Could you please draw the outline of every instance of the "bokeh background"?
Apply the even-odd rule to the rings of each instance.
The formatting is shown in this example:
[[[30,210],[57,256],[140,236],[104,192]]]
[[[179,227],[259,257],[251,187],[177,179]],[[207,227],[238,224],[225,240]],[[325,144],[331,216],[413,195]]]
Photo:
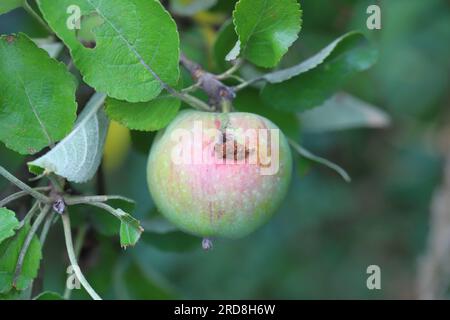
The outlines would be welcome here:
[[[148,193],[145,178],[146,154],[153,135],[131,132],[113,123],[110,132],[103,169],[106,182],[104,191],[110,194],[118,193],[137,200],[137,205],[134,215],[142,221],[147,232],[135,248],[120,250],[117,237],[111,237],[115,226],[106,215],[81,206],[73,215],[75,229],[86,218],[90,224],[79,261],[92,285],[105,298],[132,299],[175,298],[210,299],[342,299],[419,298],[426,297],[427,278],[439,279],[438,297],[448,297],[449,262],[435,257],[433,218],[433,200],[445,184],[444,173],[450,142],[449,76],[450,66],[450,2],[443,0],[387,0],[383,1],[347,0],[301,0],[304,23],[300,38],[283,62],[286,67],[313,54],[337,37],[350,30],[361,29],[381,51],[379,61],[372,69],[353,78],[343,89],[384,110],[391,118],[391,125],[384,129],[355,129],[324,133],[304,133],[301,137],[302,144],[314,152],[339,164],[349,172],[354,180],[348,184],[327,168],[299,159],[288,197],[279,211],[269,223],[255,233],[241,240],[216,240],[214,250],[206,253],[200,249],[200,240],[173,230],[158,216]],[[183,30],[183,50],[206,67],[214,68],[210,50],[218,27],[231,12],[235,1],[221,0],[208,14],[200,13],[191,18],[176,17],[179,28]],[[52,231],[44,249],[40,286],[46,290],[64,292],[68,262],[62,234],[62,227],[59,222]],[[46,37],[45,32],[20,8],[0,18],[0,34],[24,31],[32,37]],[[25,164],[28,159],[17,155],[0,145],[0,163],[25,180],[29,178]],[[366,7],[378,3],[382,10],[382,29],[371,31],[366,28]],[[368,290],[366,286],[366,267],[373,264],[381,266],[382,290]],[[13,190],[2,180],[0,184],[0,198]],[[77,190],[94,192],[95,181],[90,184],[76,186]],[[78,99],[81,103],[87,99],[90,90],[81,88]],[[24,202],[16,204],[16,212],[23,212],[28,204]],[[82,289],[73,293],[73,298],[87,298]],[[437,268],[423,268],[423,263],[435,264]],[[446,207],[450,217],[450,204]]]

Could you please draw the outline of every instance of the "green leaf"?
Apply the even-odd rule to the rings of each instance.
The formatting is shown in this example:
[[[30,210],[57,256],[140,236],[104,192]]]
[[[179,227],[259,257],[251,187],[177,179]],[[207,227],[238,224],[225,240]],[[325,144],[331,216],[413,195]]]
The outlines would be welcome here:
[[[233,48],[234,44],[238,41],[238,37],[235,31],[233,23],[231,19],[226,21],[218,32],[216,39],[213,46],[213,54],[215,62],[219,71],[224,71],[231,67],[231,63],[227,62],[226,58],[228,54]]]
[[[335,50],[339,50],[340,47],[345,45],[347,41],[353,41],[354,38],[359,38],[363,35],[358,32],[350,32],[333,41],[319,52],[313,56],[304,61],[299,64],[289,68],[265,74],[262,78],[271,83],[278,83],[286,81],[292,78],[301,74],[309,71],[317,67],[325,61]]]
[[[50,291],[46,291],[44,292],[43,292],[34,298],[32,299],[35,300],[64,300],[64,298],[58,293]]]
[[[300,133],[299,122],[295,114],[292,113],[275,110],[261,100],[258,90],[251,88],[247,88],[246,90],[239,92],[233,104],[237,111],[255,113],[269,119],[279,127],[284,134],[294,139],[298,138]]]
[[[21,249],[30,228],[30,224],[25,224],[17,233],[14,237],[5,241],[0,244],[0,293],[6,293],[12,289],[16,266]],[[41,244],[35,235],[31,242],[24,259],[22,268],[16,282],[15,287],[18,290],[22,290],[26,289],[37,275],[42,257],[41,250]]]
[[[333,51],[327,56],[323,62],[312,69],[294,76],[288,80],[280,83],[267,84],[263,89],[261,93],[263,100],[278,110],[302,112],[320,105],[329,98],[354,74],[368,69],[377,61],[377,51],[370,45],[365,37],[360,33],[351,33],[339,41]],[[278,76],[271,76],[272,80],[280,81],[284,78],[288,78],[293,74],[302,70],[305,66],[294,68],[289,71],[278,73]],[[313,66],[318,60],[310,64]]]
[[[110,118],[133,130],[146,131],[156,131],[162,129],[172,121],[177,114],[181,104],[180,100],[166,93],[162,93],[160,96],[148,102],[135,103],[131,103],[110,98],[106,102],[106,112],[109,117]]]
[[[113,215],[121,221],[120,232],[120,239],[121,245],[124,249],[129,246],[134,246],[137,242],[139,240],[140,236],[144,230],[141,226],[139,221],[126,212],[119,208],[116,209],[108,205],[101,204],[101,208],[107,211]]]
[[[0,15],[8,12],[21,6],[22,6],[24,0],[1,0],[0,7]]]
[[[364,101],[345,93],[339,93],[328,100],[321,106],[305,112],[299,115],[303,125],[302,130],[310,132],[323,132],[341,130],[364,127],[367,128],[382,128],[390,125],[390,118],[388,114],[376,107],[371,105]]]
[[[24,34],[0,36],[0,85],[2,89],[0,93],[0,141],[4,142],[7,147],[22,154],[33,154],[63,138],[71,129],[75,120],[77,106],[75,100],[76,83],[74,78],[66,69],[65,65],[50,58],[45,51],[39,48]]]
[[[71,181],[79,183],[88,181],[96,172],[100,164],[109,122],[102,108],[105,98],[105,94],[96,93],[88,103],[81,114],[73,131],[54,148],[43,156],[33,161],[28,163],[30,171],[36,174],[40,174],[45,170],[49,172],[53,172]]]
[[[299,155],[304,157],[305,158],[314,162],[316,162],[325,166],[335,171],[347,182],[351,182],[351,178],[347,172],[342,168],[336,164],[324,158],[315,155],[311,152],[298,144],[294,141],[290,139],[289,142],[291,146]]]
[[[159,2],[155,0],[110,0],[106,1],[98,0],[39,0],[40,8],[46,20],[51,27],[70,49],[75,64],[82,74],[86,83],[113,98],[133,102],[145,102],[157,97],[165,85],[176,86],[179,76],[179,38],[175,22]],[[77,37],[79,30],[72,30],[67,27],[67,22],[70,17],[67,13],[67,8],[73,5],[78,6],[81,10],[81,28],[83,28],[83,17],[96,15],[104,21],[92,30],[96,38],[96,48],[86,48]]]
[[[296,40],[301,29],[301,18],[302,14],[299,3],[295,0],[280,0],[276,1],[268,0],[240,0],[237,4],[233,15],[236,31],[239,36],[241,52],[242,56],[246,58],[253,63],[259,66],[268,68],[275,67],[291,45]]]
[[[170,0],[170,10],[175,14],[183,16],[191,16],[201,11],[208,10],[216,4],[218,0]]]
[[[18,228],[20,223],[19,222],[16,218],[14,212],[5,208],[0,208],[0,243],[1,243],[6,239],[14,235],[15,231],[14,230]]]
[[[140,222],[131,216],[120,209],[115,209],[120,212],[121,216],[120,221],[121,219],[120,232],[120,238],[121,245],[124,249],[129,246],[134,246],[138,241],[144,229],[140,226]]]

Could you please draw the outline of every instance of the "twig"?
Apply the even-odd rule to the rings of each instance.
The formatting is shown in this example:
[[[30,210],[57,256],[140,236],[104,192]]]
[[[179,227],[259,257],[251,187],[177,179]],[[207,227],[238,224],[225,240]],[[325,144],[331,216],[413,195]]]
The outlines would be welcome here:
[[[71,265],[77,277],[81,284],[92,298],[95,300],[102,300],[101,298],[90,285],[84,276],[77,262],[77,260],[73,245],[71,232],[71,228],[69,214],[67,211],[62,215],[63,226],[64,228],[64,233],[67,251]]]
[[[74,249],[76,260],[79,257],[82,247],[85,237],[86,233],[88,229],[87,224],[83,224],[78,231],[75,241],[75,245]],[[63,299],[69,300],[71,296],[72,290],[71,290],[66,286],[63,297],[65,298]]]
[[[12,194],[0,201],[0,207],[4,207],[6,205],[11,202],[19,199],[25,196],[29,195],[29,193],[25,191],[19,191],[19,192]],[[38,187],[33,189],[33,190],[38,191],[49,191],[50,189],[50,187]]]
[[[221,82],[217,76],[204,70],[200,65],[194,62],[189,59],[182,53],[180,57],[180,62],[183,67],[188,71],[198,87],[202,89],[208,96],[210,100],[210,104],[214,106],[216,110],[221,107],[225,113],[229,109],[231,109],[231,102],[235,97],[235,93],[233,89]],[[235,73],[235,70],[230,71]]]
[[[29,222],[30,222],[35,213],[37,212],[40,206],[40,203],[37,201],[36,201],[31,208],[27,213],[24,218],[21,222],[19,226],[19,228],[24,227],[22,226]]]
[[[211,107],[207,104],[201,100],[195,97],[188,94],[182,93],[176,91],[172,92],[171,93],[171,94],[188,104],[196,109],[206,111],[213,111]]]
[[[233,87],[233,90],[236,92],[240,91],[257,82],[265,80],[264,77],[258,77],[253,79],[245,81],[238,85]]]
[[[227,79],[231,77],[239,70],[243,63],[243,60],[241,59],[237,59],[239,60],[236,60],[232,67],[223,73],[215,77],[219,80],[223,80]]]
[[[1,166],[0,167],[0,175],[1,175],[12,183],[14,184],[20,189],[26,192],[41,202],[48,204],[52,202],[52,200],[44,195],[33,189],[18,179]]]
[[[83,224],[79,229],[75,241],[75,248],[74,246],[75,253],[77,257],[79,256],[82,248],[85,237],[88,230],[88,226],[87,224]]]
[[[67,196],[64,198],[64,202],[68,205],[89,204],[89,203],[98,202],[106,202],[112,200],[122,200],[131,203],[135,203],[133,200],[122,196],[114,196],[101,195],[97,196]]]
[[[118,210],[117,210],[110,206],[104,203],[98,202],[86,202],[85,204],[97,207],[105,210],[106,211],[107,211],[119,219],[122,219],[124,215],[120,213],[122,212]]]
[[[13,282],[13,285],[15,288],[17,280],[20,275],[25,257],[32,240],[37,230],[50,209],[50,205],[46,205],[36,219],[28,233],[23,245],[20,251],[16,265]]]
[[[43,248],[44,245],[50,228],[53,222],[54,216],[55,218],[55,213],[53,212],[51,212],[47,217],[41,232],[40,239],[41,247]]]
[[[59,193],[63,193],[64,191],[64,189],[65,179],[62,179],[58,176],[53,173],[51,173],[46,177],[48,177],[55,192]]]
[[[180,92],[184,93],[187,93],[195,91],[200,88],[200,84],[201,83],[197,82],[192,85],[181,90],[183,91]]]
[[[31,282],[30,287],[30,291],[31,295],[27,298],[31,299],[32,296],[35,296],[39,294],[39,292],[42,292],[43,282],[43,276],[44,272],[43,267],[42,265],[38,273],[38,277]],[[50,212],[46,217],[45,222],[42,229],[39,241],[41,243],[41,247],[43,250],[47,237],[48,233],[53,221],[55,214],[54,212]]]

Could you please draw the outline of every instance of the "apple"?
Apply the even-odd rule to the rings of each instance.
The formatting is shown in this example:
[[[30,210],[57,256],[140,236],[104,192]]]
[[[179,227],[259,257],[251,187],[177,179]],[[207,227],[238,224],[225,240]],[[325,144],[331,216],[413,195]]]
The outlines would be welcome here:
[[[238,238],[247,235],[268,221],[283,201],[288,189],[292,173],[292,155],[286,138],[278,127],[269,120],[256,114],[235,112],[227,113],[217,113],[186,110],[179,113],[177,117],[163,130],[156,137],[149,154],[147,172],[149,190],[158,209],[168,220],[186,232],[206,238],[215,237]]]

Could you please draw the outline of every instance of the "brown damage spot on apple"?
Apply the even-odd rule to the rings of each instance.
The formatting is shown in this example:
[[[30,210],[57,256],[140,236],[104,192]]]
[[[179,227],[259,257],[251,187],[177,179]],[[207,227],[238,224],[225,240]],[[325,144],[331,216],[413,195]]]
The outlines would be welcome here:
[[[248,146],[239,143],[232,137],[223,132],[221,135],[222,137],[219,142],[215,144],[214,149],[216,155],[219,159],[239,161],[244,160],[248,161],[251,151]]]

